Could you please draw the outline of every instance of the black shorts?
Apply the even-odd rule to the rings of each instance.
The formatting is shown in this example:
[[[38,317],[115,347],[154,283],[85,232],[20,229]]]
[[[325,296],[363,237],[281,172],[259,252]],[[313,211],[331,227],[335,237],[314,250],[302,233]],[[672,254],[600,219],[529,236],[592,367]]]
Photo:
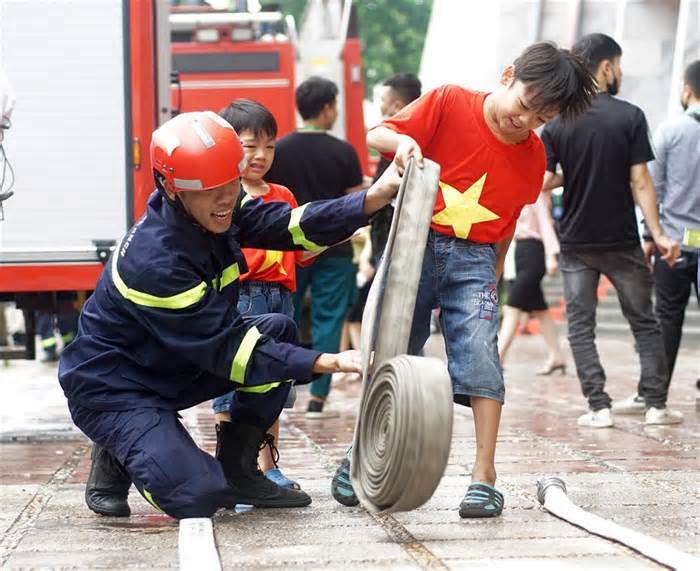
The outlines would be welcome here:
[[[522,239],[516,241],[515,252],[516,276],[509,289],[507,305],[525,311],[538,311],[548,309],[541,286],[541,282],[546,272],[544,247],[542,241],[535,239]]]

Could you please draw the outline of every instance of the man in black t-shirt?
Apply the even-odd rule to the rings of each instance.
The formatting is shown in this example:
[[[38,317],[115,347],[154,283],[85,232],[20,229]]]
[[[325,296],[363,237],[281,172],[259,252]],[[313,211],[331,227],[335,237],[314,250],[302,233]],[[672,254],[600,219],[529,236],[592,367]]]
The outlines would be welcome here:
[[[337,87],[332,81],[319,77],[311,77],[300,84],[296,91],[297,108],[303,120],[303,127],[281,138],[276,144],[274,161],[266,177],[267,181],[284,185],[291,190],[300,205],[316,200],[337,198],[362,189],[363,175],[357,154],[351,145],[327,133],[333,126],[337,118]],[[337,352],[345,317],[355,294],[355,267],[352,262],[352,245],[346,241],[322,253],[313,264],[305,268],[297,267],[297,290],[295,296],[296,319],[299,323],[303,299],[307,289],[311,288],[312,347],[322,352]],[[330,391],[331,375],[327,374],[321,376],[311,384],[307,417],[315,419],[331,417],[339,413],[324,408],[324,402]]]
[[[646,163],[654,158],[649,141],[646,119],[640,108],[614,97],[618,91],[622,77],[620,62],[622,50],[612,38],[603,34],[590,34],[577,42],[572,51],[584,60],[596,78],[599,92],[590,109],[576,121],[568,123],[558,118],[546,125],[542,134],[547,154],[547,171],[543,189],[548,190],[564,185],[563,216],[559,224],[561,250],[560,267],[563,275],[568,325],[568,335],[583,393],[588,399],[590,411],[579,418],[578,425],[601,428],[612,426],[611,399],[605,391],[606,376],[600,362],[595,343],[595,321],[598,282],[601,274],[609,278],[617,291],[624,316],[629,322],[639,350],[641,371],[638,393],[645,403],[647,424],[670,424],[682,421],[682,415],[666,408],[669,377],[660,326],[654,314],[651,300],[652,278],[641,248],[635,213],[635,203],[640,206],[657,247],[666,263],[672,265],[679,253],[679,245],[663,233],[659,222],[655,191]],[[557,165],[561,166],[563,174],[556,174]]]

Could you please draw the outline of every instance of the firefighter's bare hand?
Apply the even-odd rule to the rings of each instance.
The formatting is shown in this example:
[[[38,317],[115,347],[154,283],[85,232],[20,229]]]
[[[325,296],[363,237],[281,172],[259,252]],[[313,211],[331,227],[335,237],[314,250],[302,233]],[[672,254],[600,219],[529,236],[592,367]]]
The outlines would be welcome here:
[[[394,160],[397,165],[400,174],[403,174],[410,157],[414,157],[419,168],[423,168],[423,157],[421,148],[414,139],[407,135],[400,135],[400,139],[396,151]]]
[[[350,350],[336,354],[324,353],[319,356],[314,365],[313,370],[314,373],[331,373],[344,372],[359,373],[362,371],[361,356],[360,352],[356,350]]]
[[[396,164],[392,162],[377,181],[373,184],[367,192],[363,212],[368,216],[374,213],[391,202],[391,201],[397,193],[401,182],[401,178]]]

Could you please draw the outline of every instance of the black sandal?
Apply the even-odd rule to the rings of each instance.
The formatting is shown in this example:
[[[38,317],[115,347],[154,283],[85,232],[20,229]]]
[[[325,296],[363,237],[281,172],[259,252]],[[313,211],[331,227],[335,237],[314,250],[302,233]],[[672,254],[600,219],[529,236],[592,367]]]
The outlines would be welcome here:
[[[476,482],[469,486],[467,492],[460,505],[459,514],[461,518],[471,518],[494,517],[501,515],[504,504],[504,498],[503,494],[490,485],[484,483]]]

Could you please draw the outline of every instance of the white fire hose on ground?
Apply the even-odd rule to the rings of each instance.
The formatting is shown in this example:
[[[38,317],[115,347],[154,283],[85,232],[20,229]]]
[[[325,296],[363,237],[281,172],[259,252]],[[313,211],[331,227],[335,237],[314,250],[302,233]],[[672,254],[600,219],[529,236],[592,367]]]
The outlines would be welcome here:
[[[647,535],[628,529],[608,520],[588,512],[575,505],[567,496],[565,483],[558,477],[544,477],[538,481],[537,485],[539,501],[547,511],[559,518],[598,536],[618,542],[630,548],[644,556],[662,565],[681,571],[697,571],[700,567],[700,559],[684,552],[668,544]]]
[[[351,479],[356,494],[368,511],[386,513],[412,510],[423,504],[432,496],[446,468],[451,441],[453,405],[451,381],[445,364],[440,359],[406,356],[427,238],[439,181],[440,166],[426,159],[422,170],[410,159],[396,201],[394,214],[386,248],[368,297],[362,321],[361,345],[363,364],[363,387],[360,408],[356,423],[351,466]]]
[[[179,567],[181,571],[221,571],[221,564],[215,542],[212,519],[208,518],[186,518],[179,521],[178,551],[179,555]]]

